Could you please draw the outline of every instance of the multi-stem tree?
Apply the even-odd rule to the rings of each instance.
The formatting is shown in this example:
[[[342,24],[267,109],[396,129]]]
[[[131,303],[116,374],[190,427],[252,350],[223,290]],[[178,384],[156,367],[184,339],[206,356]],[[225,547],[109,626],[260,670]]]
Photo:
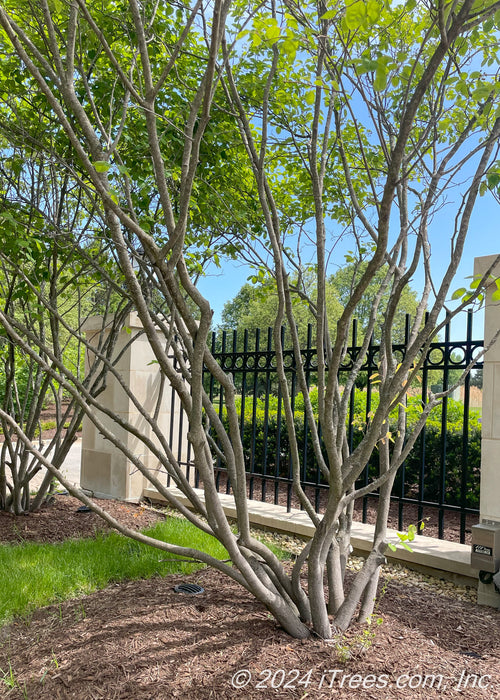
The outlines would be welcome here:
[[[39,357],[34,357],[23,350],[22,345],[4,328],[0,328],[0,406],[51,461],[60,468],[76,436],[84,413],[53,374],[45,370],[39,359],[50,366],[52,361],[48,353],[84,383],[91,393],[100,393],[105,385],[105,373],[92,362],[87,363],[87,376],[84,377],[85,348],[79,336],[87,318],[98,313],[105,314],[112,311],[117,323],[130,304],[125,294],[116,294],[116,271],[106,243],[96,232],[103,228],[79,185],[64,170],[62,176],[46,158],[29,148],[19,149],[12,145],[1,153],[0,160],[3,241],[0,253],[0,309],[29,345],[27,330],[39,340]],[[2,432],[0,454],[0,509],[19,514],[39,508],[54,487],[54,476],[48,471],[32,497],[33,479],[43,467],[5,419],[0,421]],[[49,406],[53,410],[52,437],[44,443],[41,417],[44,408]],[[111,354],[116,333],[108,333],[102,350]],[[89,226],[94,230],[88,235]]]
[[[178,395],[189,422],[189,438],[204,491],[204,501],[189,484],[155,419],[129,391],[129,398],[149,423],[151,438],[119,416],[108,416],[143,443],[190,501],[193,510],[185,509],[101,418],[99,401],[35,336],[2,311],[0,321],[11,339],[69,392],[101,431],[196,525],[218,538],[228,550],[231,566],[194,550],[152,540],[121,527],[121,531],[168,551],[200,559],[232,577],[259,599],[290,634],[306,638],[312,630],[324,639],[349,625],[360,602],[360,618],[370,617],[385,549],[389,496],[395,474],[414,445],[428,413],[442,397],[430,395],[414,432],[405,431],[404,394],[437,330],[463,250],[471,215],[480,195],[499,182],[496,163],[500,127],[497,68],[498,1],[407,2],[296,3],[291,0],[254,3],[215,0],[205,6],[200,2],[103,4],[82,0],[7,1],[0,6],[3,48],[21,72],[25,86],[51,113],[60,146],[52,151],[62,169],[77,170],[86,189],[96,198],[125,289],[153,350],[161,374]],[[207,345],[213,309],[194,284],[206,251],[213,255],[214,235],[220,247],[272,270],[278,303],[274,327],[277,367],[290,441],[295,491],[316,530],[289,574],[268,548],[251,536],[249,522],[244,459],[233,379],[218,366]],[[311,430],[317,462],[329,486],[328,503],[321,518],[300,486],[298,449],[280,342],[283,321],[291,330],[298,380]],[[385,316],[379,355],[379,403],[358,446],[350,453],[345,429],[350,396],[380,310]],[[304,268],[314,276],[314,312],[318,360],[318,422],[311,406],[295,326],[290,279]],[[372,551],[348,587],[345,580],[353,500],[376,488],[380,494]],[[364,263],[334,330],[327,326],[326,281],[339,244],[348,239],[351,258]],[[348,378],[338,381],[352,316],[365,291],[383,269],[360,351]],[[423,281],[403,361],[392,354],[392,332],[401,296],[419,269]],[[432,277],[433,216],[453,190],[455,205],[447,220],[450,256],[443,276]],[[215,455],[224,460],[232,484],[237,511],[236,535],[227,521],[217,495],[213,466]],[[223,387],[228,415],[227,430],[203,388],[206,371]],[[356,488],[356,482],[374,450],[379,450],[379,474],[368,487]],[[459,298],[458,309],[478,299],[487,276]],[[399,405],[399,431],[389,435],[389,413]],[[119,378],[107,357],[98,353],[102,366]],[[4,421],[16,422],[1,410]],[[307,590],[301,577],[307,571]]]

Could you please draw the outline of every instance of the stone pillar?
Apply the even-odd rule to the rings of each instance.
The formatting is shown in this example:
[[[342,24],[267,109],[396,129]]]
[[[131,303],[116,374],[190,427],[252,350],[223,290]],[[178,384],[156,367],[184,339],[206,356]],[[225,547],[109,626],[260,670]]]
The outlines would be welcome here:
[[[101,434],[89,418],[85,417],[83,424],[82,453],[80,484],[82,488],[92,492],[95,497],[117,499],[136,502],[141,498],[147,481],[125,455]],[[125,321],[114,350],[114,356],[118,358],[115,367],[140,404],[148,413],[153,414],[157,403],[160,387],[160,373],[147,337],[140,333],[142,325],[136,313],[131,313]],[[164,390],[157,421],[179,461],[187,462],[187,420],[182,421],[180,405],[167,382]],[[115,377],[108,373],[106,389],[97,399],[101,405],[137,427],[143,435],[153,438],[150,426],[145,418],[141,415]],[[98,415],[107,428],[126,444],[130,451],[142,461],[148,469],[158,470],[159,463],[140,440],[120,427],[109,417],[99,411]],[[103,332],[103,317],[93,317],[86,322],[83,329],[89,342],[96,346]],[[166,474],[161,480],[166,481]]]
[[[482,411],[481,475],[480,494],[480,522],[500,522],[500,338],[486,353],[484,357]],[[500,328],[500,302],[492,299],[493,293],[497,288],[493,280],[486,292],[485,305],[484,336],[486,347]],[[495,592],[493,585],[478,584],[478,603],[500,608],[500,595]],[[482,276],[494,262],[497,256],[493,255],[475,258],[474,276]],[[495,277],[500,276],[500,264],[493,271]]]

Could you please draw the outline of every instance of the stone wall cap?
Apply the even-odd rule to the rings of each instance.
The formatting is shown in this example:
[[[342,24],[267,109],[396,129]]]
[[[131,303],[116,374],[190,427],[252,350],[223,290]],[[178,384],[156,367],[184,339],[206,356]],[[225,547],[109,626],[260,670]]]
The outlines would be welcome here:
[[[81,327],[82,332],[88,333],[89,332],[99,332],[106,329],[106,325],[110,329],[112,325],[114,317],[113,315],[107,316],[105,320],[102,315],[90,316],[85,320]],[[123,327],[127,327],[133,329],[142,329],[143,325],[139,318],[137,312],[133,311],[126,316],[123,322]]]
[[[483,275],[489,267],[494,264],[495,260],[498,259],[498,262],[495,267],[494,270],[495,273],[500,274],[500,254],[493,254],[495,255],[490,255],[478,257],[474,258],[474,276]]]

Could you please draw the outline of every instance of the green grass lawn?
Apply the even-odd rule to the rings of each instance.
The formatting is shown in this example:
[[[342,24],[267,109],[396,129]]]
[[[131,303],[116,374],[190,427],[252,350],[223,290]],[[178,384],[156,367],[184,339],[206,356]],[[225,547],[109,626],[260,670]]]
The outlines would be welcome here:
[[[169,562],[164,560],[180,558],[157,549],[124,537],[116,533],[89,539],[70,540],[55,544],[24,543],[17,545],[0,545],[0,626],[17,616],[27,616],[35,609],[53,603],[77,597],[102,589],[112,582],[129,579],[147,578],[175,573],[191,573],[204,566],[200,563]],[[145,534],[160,540],[201,550],[219,559],[227,559],[227,552],[216,539],[202,532],[185,520],[170,517],[151,528],[144,530]]]

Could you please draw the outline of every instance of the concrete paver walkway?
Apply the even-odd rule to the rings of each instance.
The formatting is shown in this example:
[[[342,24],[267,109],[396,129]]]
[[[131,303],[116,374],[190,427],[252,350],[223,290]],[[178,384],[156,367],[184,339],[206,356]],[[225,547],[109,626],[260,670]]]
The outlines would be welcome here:
[[[78,439],[71,447],[63,465],[62,473],[73,485],[80,486],[80,471],[82,447],[82,440]],[[44,467],[34,478],[31,482],[31,490],[36,489],[41,483],[46,474],[46,470]]]

